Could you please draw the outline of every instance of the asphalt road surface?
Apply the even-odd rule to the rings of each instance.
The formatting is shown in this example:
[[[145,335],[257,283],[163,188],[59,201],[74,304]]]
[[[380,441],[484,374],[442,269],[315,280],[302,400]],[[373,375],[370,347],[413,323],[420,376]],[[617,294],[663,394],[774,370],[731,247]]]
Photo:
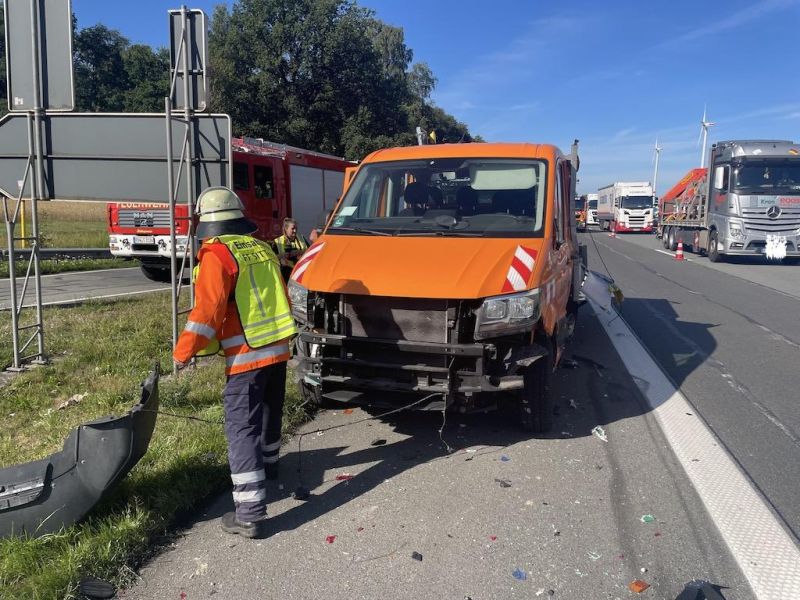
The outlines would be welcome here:
[[[800,352],[800,265],[768,264],[764,259],[740,259],[734,264],[714,264],[704,258],[688,253],[689,261],[675,261],[652,235],[631,235],[609,238],[607,234],[593,233],[597,246],[589,242],[591,268],[602,270],[601,258],[626,296],[621,313],[664,370],[679,387],[762,492],[796,538],[800,532],[800,408],[798,404]]]
[[[298,482],[298,438],[283,446],[280,481],[269,486],[272,536],[255,542],[220,531],[218,517],[233,506],[228,493],[197,513],[196,520],[142,569],[137,584],[124,592],[129,599],[193,598],[323,598],[327,600],[363,598],[559,598],[572,600],[630,598],[675,599],[690,581],[700,579],[719,585],[726,600],[755,598],[747,579],[719,532],[686,469],[660,427],[664,421],[642,391],[648,387],[630,375],[615,350],[604,323],[624,321],[583,306],[572,350],[574,362],[556,372],[554,388],[558,408],[552,435],[526,435],[498,415],[459,418],[448,415],[442,438],[455,452],[448,453],[439,435],[442,414],[409,414],[355,424],[368,414],[358,409],[346,414],[341,408],[323,412],[303,430],[302,476],[313,497],[304,503],[290,497]],[[651,586],[639,595],[630,591],[628,585],[638,578]],[[315,435],[315,429],[353,422],[352,426]],[[702,423],[688,411],[678,417],[702,429]],[[705,454],[692,463],[703,467]]]
[[[42,276],[42,298],[44,306],[72,304],[92,299],[111,299],[155,292],[169,289],[169,285],[147,280],[138,267],[77,272],[71,272]],[[7,310],[11,307],[9,279],[0,280],[0,310]],[[35,301],[34,280],[31,278],[28,284],[24,304],[30,307]],[[17,278],[18,303],[22,292],[23,278]]]

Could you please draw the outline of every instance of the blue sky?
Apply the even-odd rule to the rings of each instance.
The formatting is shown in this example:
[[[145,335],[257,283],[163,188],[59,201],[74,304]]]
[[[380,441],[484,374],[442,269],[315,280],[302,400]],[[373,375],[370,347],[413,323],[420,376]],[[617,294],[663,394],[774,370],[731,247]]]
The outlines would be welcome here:
[[[414,50],[414,60],[428,62],[439,80],[433,100],[489,141],[553,142],[567,152],[573,137],[581,139],[580,193],[592,192],[604,184],[620,180],[653,180],[652,154],[657,136],[662,149],[657,191],[663,193],[700,160],[699,134],[704,102],[714,126],[708,140],[743,138],[800,139],[800,35],[800,0],[725,1],[575,1],[567,3],[514,0],[363,0],[358,3],[373,9],[380,19],[404,29],[407,45]],[[166,10],[180,5],[159,0],[139,0],[133,5],[102,0],[72,0],[80,28],[100,22],[121,31],[133,41],[163,46],[167,39]],[[212,12],[215,0],[199,0],[189,6]]]

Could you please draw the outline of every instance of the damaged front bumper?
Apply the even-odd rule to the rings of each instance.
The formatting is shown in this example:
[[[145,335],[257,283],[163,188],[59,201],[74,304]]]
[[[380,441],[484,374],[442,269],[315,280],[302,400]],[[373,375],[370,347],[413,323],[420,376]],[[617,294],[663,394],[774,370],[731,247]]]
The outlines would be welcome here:
[[[0,537],[26,534],[35,537],[58,531],[79,521],[131,470],[146,453],[154,430],[159,402],[158,388],[159,370],[157,364],[143,384],[140,401],[125,415],[120,417],[109,416],[80,425],[69,434],[61,451],[41,460],[0,469]]]
[[[293,362],[297,374],[307,385],[321,386],[323,395],[330,399],[359,403],[376,404],[374,395],[368,396],[363,392],[441,394],[438,399],[418,409],[440,410],[444,401],[448,406],[458,401],[462,409],[479,408],[472,400],[478,394],[520,390],[525,386],[521,369],[548,353],[545,349],[536,345],[520,348],[506,358],[498,358],[498,348],[491,343],[456,344],[365,338],[304,331],[296,341],[298,351]]]

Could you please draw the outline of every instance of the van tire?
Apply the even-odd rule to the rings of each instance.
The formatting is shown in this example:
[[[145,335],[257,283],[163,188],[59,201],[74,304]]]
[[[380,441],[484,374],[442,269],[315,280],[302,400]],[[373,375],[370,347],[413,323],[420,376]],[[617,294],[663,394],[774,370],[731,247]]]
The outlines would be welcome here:
[[[551,386],[553,358],[552,353],[548,352],[546,356],[541,358],[525,369],[523,373],[524,387],[519,393],[518,408],[519,421],[522,428],[526,431],[533,433],[547,433],[552,427],[552,420],[553,402],[550,390]]]
[[[321,386],[316,386],[308,384],[301,380],[297,385],[298,386],[298,390],[303,401],[308,403],[313,409],[317,410],[323,408],[329,404],[328,401],[323,398],[321,392]]]

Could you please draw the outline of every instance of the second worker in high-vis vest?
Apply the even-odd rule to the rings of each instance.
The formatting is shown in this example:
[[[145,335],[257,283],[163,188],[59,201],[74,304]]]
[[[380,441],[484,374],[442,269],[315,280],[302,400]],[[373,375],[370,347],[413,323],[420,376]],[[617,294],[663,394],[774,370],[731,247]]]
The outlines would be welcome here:
[[[194,356],[222,351],[225,357],[227,379],[223,394],[226,434],[233,487],[235,510],[222,516],[222,528],[228,532],[258,539],[267,535],[265,478],[274,478],[280,446],[283,403],[285,394],[286,363],[290,356],[289,341],[296,332],[278,259],[268,244],[252,237],[257,227],[243,215],[241,202],[234,192],[225,187],[211,187],[202,192],[198,199],[199,222],[196,236],[203,241],[198,254],[198,267],[195,283],[195,306],[179,339],[173,357],[180,369]]]
[[[303,254],[308,249],[308,244],[302,235],[298,234],[296,220],[289,218],[285,218],[283,224],[283,234],[274,240],[275,249],[281,264],[281,270],[285,281],[288,281],[290,275],[297,262]]]

